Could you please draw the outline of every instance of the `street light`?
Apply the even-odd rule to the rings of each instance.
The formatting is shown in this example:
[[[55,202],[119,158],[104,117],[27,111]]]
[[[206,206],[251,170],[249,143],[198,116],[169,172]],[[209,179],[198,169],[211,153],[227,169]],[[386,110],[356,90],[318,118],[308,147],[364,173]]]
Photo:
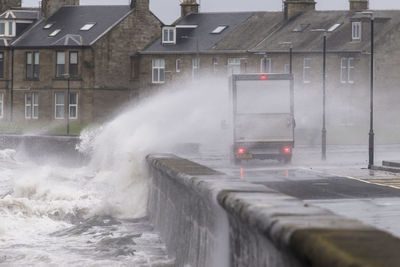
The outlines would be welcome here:
[[[67,119],[67,125],[66,131],[68,136],[70,133],[70,77],[69,73],[64,74],[63,75],[67,80],[67,115],[66,113]]]
[[[373,100],[374,92],[374,13],[370,11],[366,11],[362,12],[359,12],[364,15],[368,15],[370,18],[370,24],[371,28],[370,33],[370,42],[371,40],[370,49],[371,49],[370,54],[371,52],[370,61],[370,121],[369,142],[369,156],[368,169],[371,169],[374,164],[374,139],[373,122],[374,104]]]
[[[323,106],[322,135],[321,142],[322,152],[321,150],[322,155],[322,157],[321,155],[322,160],[326,160],[326,137],[327,133],[326,126],[326,53],[327,33],[328,31],[325,29],[313,29],[310,31],[315,32],[322,32],[323,34],[323,89]]]

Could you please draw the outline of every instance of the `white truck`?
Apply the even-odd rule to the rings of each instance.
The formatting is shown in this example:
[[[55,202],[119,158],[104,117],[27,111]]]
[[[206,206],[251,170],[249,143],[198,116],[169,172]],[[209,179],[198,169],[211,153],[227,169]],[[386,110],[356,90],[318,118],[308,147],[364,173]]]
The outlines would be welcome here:
[[[294,130],[295,126],[294,113],[293,74],[233,74],[230,83],[233,113],[233,149],[232,154],[235,164],[239,163],[243,160],[258,159],[275,159],[287,163],[291,162],[294,143]]]

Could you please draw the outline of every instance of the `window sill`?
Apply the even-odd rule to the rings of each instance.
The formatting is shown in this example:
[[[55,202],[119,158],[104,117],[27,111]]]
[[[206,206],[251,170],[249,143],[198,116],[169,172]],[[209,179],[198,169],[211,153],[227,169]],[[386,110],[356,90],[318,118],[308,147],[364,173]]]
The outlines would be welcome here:
[[[28,78],[24,79],[24,81],[40,81],[40,79],[38,78]]]

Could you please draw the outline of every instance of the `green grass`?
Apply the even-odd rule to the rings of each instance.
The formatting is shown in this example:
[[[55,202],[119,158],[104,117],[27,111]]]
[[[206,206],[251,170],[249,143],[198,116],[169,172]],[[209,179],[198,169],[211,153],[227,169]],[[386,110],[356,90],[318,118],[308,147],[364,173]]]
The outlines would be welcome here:
[[[0,122],[0,134],[32,134],[55,135],[67,135],[67,128],[66,123],[62,122],[42,122],[38,121],[30,122],[9,122]],[[89,126],[96,126],[93,124],[74,122],[70,122],[70,135],[79,135],[83,129]]]

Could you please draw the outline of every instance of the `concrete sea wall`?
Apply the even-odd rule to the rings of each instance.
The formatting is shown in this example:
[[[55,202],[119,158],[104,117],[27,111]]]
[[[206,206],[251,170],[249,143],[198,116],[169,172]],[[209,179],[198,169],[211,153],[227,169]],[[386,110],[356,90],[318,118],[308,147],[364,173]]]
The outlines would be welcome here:
[[[295,198],[282,194],[263,186],[247,183],[235,177],[230,177],[190,161],[168,154],[163,155],[149,155],[147,159],[151,176],[148,208],[150,219],[166,243],[170,255],[176,257],[176,266],[202,266],[207,267],[242,266],[251,267],[272,266],[276,267],[289,266],[353,267],[360,266],[400,266],[400,240],[386,233],[364,225],[357,221],[336,215],[327,210],[309,205]]]

